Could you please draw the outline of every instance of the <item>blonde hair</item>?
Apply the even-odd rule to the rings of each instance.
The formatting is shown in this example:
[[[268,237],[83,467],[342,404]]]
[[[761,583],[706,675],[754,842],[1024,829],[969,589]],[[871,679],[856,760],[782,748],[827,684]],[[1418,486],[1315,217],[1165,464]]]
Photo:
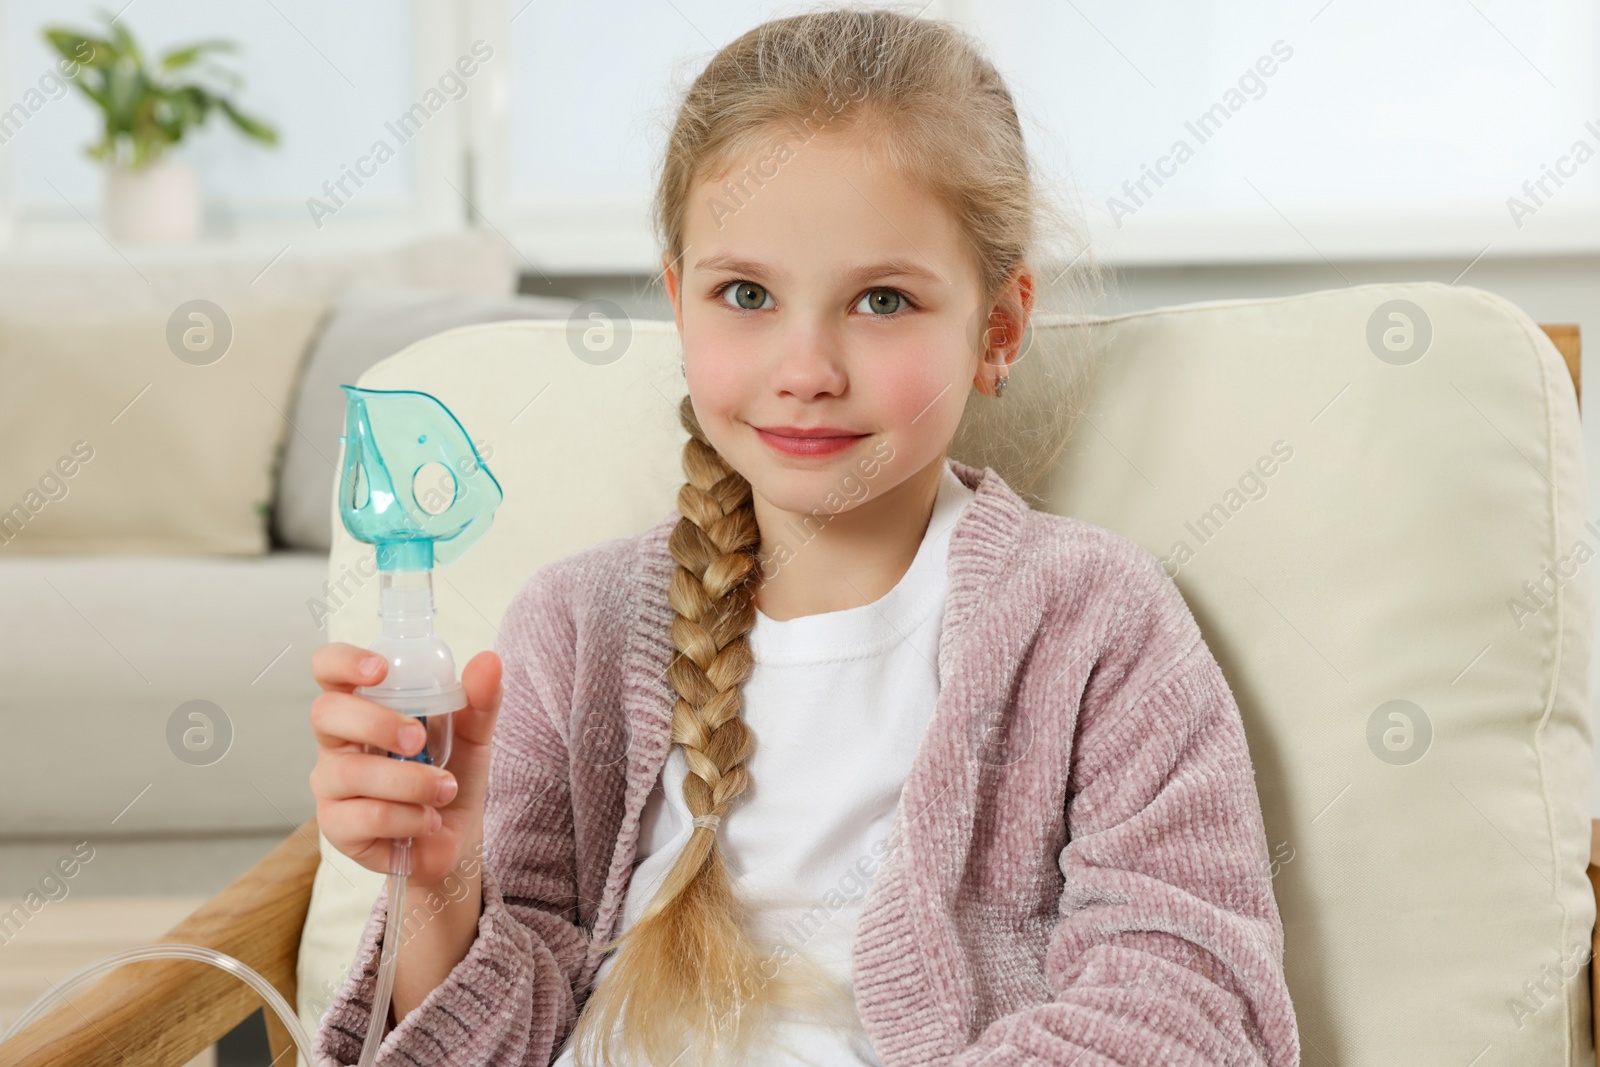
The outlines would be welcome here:
[[[984,312],[1005,303],[1015,322],[1028,321],[1008,284],[1035,247],[1045,218],[1062,234],[1080,235],[1075,216],[1055,212],[1036,189],[1014,100],[975,39],[949,23],[884,8],[867,10],[833,4],[760,24],[718,51],[681,97],[667,143],[653,211],[659,241],[674,264],[680,259],[691,190],[803,127],[807,135],[848,131],[863,134],[888,163],[949,206],[977,253]],[[712,827],[700,823],[637,922],[601,950],[617,950],[606,975],[589,996],[574,1028],[577,1063],[614,1065],[614,1035],[621,1037],[623,1063],[661,1066],[737,1062],[776,1008],[860,1030],[849,991],[800,950],[758,945],[750,906],[734,890]],[[682,793],[692,815],[723,817],[748,786],[754,739],[741,716],[741,688],[754,666],[748,636],[754,622],[761,538],[748,481],[709,444],[685,395],[679,419],[689,434],[669,551],[676,563],[667,594],[674,613],[668,679],[676,692],[670,737],[688,765]],[[1086,381],[1081,368],[1057,364],[1029,373],[1039,430],[1014,446],[1018,481],[1028,484],[1053,463],[1068,434]],[[1062,290],[1094,291],[1102,279],[1091,257],[1080,253]],[[954,450],[975,456],[981,419],[963,416]],[[976,352],[988,349],[990,318],[978,317],[969,337]],[[1002,401],[978,406],[1026,415],[1015,387]]]

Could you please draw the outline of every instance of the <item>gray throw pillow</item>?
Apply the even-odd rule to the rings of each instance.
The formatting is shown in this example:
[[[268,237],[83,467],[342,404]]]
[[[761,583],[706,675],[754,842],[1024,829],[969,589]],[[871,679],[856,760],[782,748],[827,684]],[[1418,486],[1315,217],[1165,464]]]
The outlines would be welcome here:
[[[567,318],[579,302],[571,299],[521,296],[473,296],[358,282],[345,290],[334,305],[319,336],[314,341],[300,377],[276,490],[272,529],[277,543],[290,548],[329,551],[333,518],[330,507],[344,421],[345,399],[340,384],[354,384],[369,367],[423,338],[461,325],[514,319]]]

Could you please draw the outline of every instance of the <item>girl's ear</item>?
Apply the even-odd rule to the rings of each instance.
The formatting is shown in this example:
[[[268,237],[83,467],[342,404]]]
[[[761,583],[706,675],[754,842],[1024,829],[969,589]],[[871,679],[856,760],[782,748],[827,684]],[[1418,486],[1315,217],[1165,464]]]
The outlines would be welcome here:
[[[1011,365],[1022,355],[1021,348],[1035,301],[1035,278],[1030,267],[1025,262],[1016,266],[988,312],[986,322],[979,336],[979,361],[974,383],[979,391],[991,396],[999,396],[995,385],[1009,373]]]
[[[1000,323],[985,338],[992,338],[993,360],[1008,367],[1021,355],[1021,348],[1034,305],[1035,295],[1034,291],[1035,279],[1030,267],[1024,262],[1015,268],[998,298],[991,321],[996,317]]]

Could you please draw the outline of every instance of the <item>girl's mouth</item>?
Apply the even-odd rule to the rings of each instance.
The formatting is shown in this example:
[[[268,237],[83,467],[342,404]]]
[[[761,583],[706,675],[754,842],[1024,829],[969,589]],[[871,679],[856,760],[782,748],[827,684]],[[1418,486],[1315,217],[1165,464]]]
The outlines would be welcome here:
[[[797,456],[813,456],[834,454],[849,448],[871,435],[865,434],[851,434],[844,431],[803,431],[806,436],[793,436],[753,426],[758,437],[770,447],[786,455]],[[792,430],[797,428],[784,427],[777,429]]]

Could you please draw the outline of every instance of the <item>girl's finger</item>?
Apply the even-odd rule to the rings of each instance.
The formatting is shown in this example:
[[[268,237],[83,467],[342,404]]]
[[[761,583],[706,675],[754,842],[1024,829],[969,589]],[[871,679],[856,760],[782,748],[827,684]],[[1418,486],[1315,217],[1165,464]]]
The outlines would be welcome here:
[[[329,749],[339,749],[354,745],[371,745],[384,751],[410,756],[420,751],[427,739],[426,727],[419,721],[369,699],[338,690],[327,690],[312,701],[311,722],[319,746]]]
[[[371,685],[381,680],[387,669],[387,660],[365,648],[345,642],[330,642],[322,645],[313,651],[311,662],[312,675],[324,689],[341,689],[348,691],[358,685]]]
[[[490,742],[502,697],[502,664],[498,655],[492,651],[483,651],[474,656],[461,670],[461,681],[467,696],[468,706],[455,714],[454,728],[456,741],[487,747]]]
[[[329,841],[343,853],[350,854],[347,844],[358,846],[357,851],[371,839],[389,839],[424,836],[438,828],[440,821],[437,811],[429,807],[389,802],[368,797],[360,797],[319,806],[318,824]]]
[[[311,774],[312,792],[321,800],[334,802],[364,797],[404,804],[430,806],[447,804],[454,799],[457,789],[455,777],[447,770],[377,754],[341,753],[327,755],[319,759]]]

